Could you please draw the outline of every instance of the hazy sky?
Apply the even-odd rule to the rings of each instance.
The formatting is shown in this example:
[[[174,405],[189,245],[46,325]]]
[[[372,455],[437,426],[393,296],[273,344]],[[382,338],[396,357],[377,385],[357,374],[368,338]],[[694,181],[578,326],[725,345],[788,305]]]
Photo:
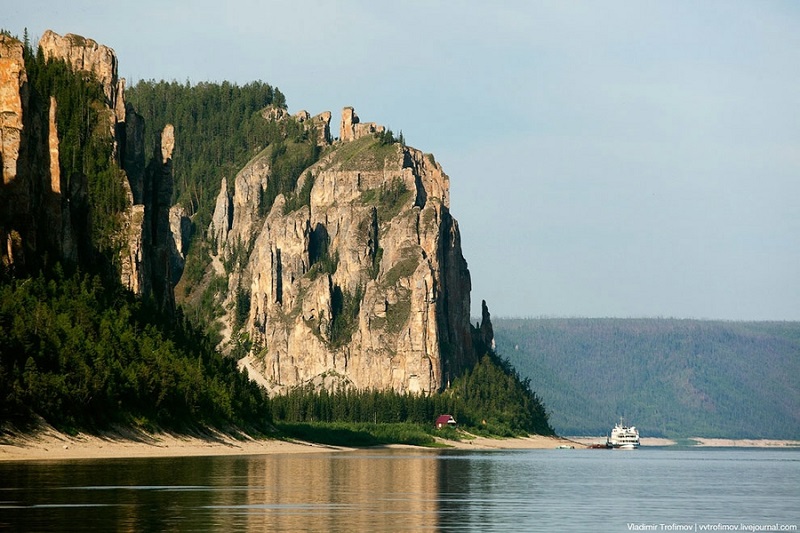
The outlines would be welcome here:
[[[294,0],[290,2],[138,0],[134,2],[25,0],[2,7],[0,27],[38,39],[46,29],[81,34],[116,49],[122,76],[133,82],[143,79],[266,81],[285,92],[291,112],[304,108],[314,114],[353,105],[361,118],[402,130],[408,144],[434,154],[451,179],[451,211],[460,223],[464,253],[472,273],[474,311],[484,298],[495,316],[590,316],[800,320],[800,1],[609,1],[399,2]]]

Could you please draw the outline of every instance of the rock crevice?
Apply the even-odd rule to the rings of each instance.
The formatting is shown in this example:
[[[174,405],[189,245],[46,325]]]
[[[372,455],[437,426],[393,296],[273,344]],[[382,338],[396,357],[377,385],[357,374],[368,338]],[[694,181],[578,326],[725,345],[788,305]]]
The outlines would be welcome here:
[[[304,172],[314,178],[309,204],[291,213],[284,213],[285,198],[279,195],[267,216],[260,222],[256,191],[270,186],[271,170],[256,157],[236,178],[231,203],[224,182],[208,232],[219,256],[229,256],[245,235],[256,235],[244,266],[230,274],[226,308],[232,309],[236,291],[244,291],[250,296],[250,308],[242,329],[253,344],[245,366],[258,370],[274,392],[309,383],[332,387],[339,383],[359,388],[392,389],[402,392],[429,393],[439,391],[475,361],[469,317],[470,281],[456,222],[449,214],[449,179],[432,158],[415,149],[396,143],[387,146],[385,139],[370,134],[384,131],[384,127],[360,122],[352,108],[343,109],[341,137],[328,154]],[[234,321],[231,312],[222,320]]]

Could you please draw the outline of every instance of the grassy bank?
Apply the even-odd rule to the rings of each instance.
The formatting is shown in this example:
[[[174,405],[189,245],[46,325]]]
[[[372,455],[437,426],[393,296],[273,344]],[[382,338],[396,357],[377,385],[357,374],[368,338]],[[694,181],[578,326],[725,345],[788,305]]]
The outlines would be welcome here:
[[[438,436],[450,440],[458,440],[458,434],[456,430],[449,428],[441,430],[436,430],[419,424],[407,423],[346,423],[338,422],[328,423],[314,422],[292,423],[281,422],[276,424],[276,428],[283,434],[292,438],[312,442],[337,446],[360,447],[393,444],[401,444],[428,447],[438,447],[442,445],[437,443],[434,436]]]

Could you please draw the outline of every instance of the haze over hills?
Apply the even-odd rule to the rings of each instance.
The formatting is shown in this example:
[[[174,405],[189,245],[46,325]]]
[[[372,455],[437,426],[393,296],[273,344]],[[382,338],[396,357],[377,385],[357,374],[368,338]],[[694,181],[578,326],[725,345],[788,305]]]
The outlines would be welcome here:
[[[800,439],[800,387],[796,384],[800,370],[800,322],[738,322],[661,319],[493,319],[493,323],[498,353],[512,363],[540,395],[549,410],[553,427],[561,435],[605,435],[621,416],[639,428],[641,436]]]

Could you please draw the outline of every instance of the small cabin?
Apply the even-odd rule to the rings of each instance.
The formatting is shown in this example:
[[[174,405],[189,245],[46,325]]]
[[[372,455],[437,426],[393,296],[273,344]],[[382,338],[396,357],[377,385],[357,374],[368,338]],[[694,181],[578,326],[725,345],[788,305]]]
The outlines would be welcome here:
[[[457,424],[455,420],[452,415],[447,414],[443,414],[438,417],[435,422],[435,429],[441,429],[444,427],[456,427]]]

